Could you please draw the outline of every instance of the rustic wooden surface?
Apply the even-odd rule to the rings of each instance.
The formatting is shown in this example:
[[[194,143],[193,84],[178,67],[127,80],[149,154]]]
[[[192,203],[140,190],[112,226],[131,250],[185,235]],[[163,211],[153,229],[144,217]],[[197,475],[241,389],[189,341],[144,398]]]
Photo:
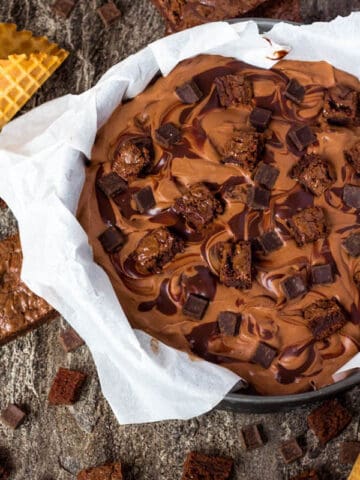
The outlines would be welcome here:
[[[180,479],[184,455],[191,449],[234,456],[236,463],[234,479],[260,480],[266,478],[270,480],[286,479],[306,466],[320,467],[326,480],[344,480],[349,470],[338,463],[338,442],[343,439],[358,439],[360,392],[359,387],[344,396],[344,400],[355,415],[353,422],[341,437],[323,449],[318,448],[312,434],[307,432],[305,417],[310,408],[301,408],[285,414],[259,415],[250,416],[217,411],[186,422],[176,421],[134,426],[119,426],[101,393],[91,357],[86,347],[68,356],[60,349],[57,338],[63,320],[59,319],[0,350],[0,409],[10,401],[25,405],[30,415],[24,423],[15,433],[0,425],[0,460],[9,464],[13,469],[12,480],[71,480],[80,468],[119,459],[128,465],[126,479],[151,480],[171,480]],[[56,19],[50,9],[51,0],[2,0],[0,4],[0,21],[17,23],[21,27],[49,37],[72,52],[66,63],[28,104],[26,110],[65,93],[79,93],[93,85],[110,66],[163,35],[163,22],[147,0],[114,0],[124,14],[122,20],[108,30],[104,29],[94,10],[104,2],[100,0],[80,0],[69,20]],[[89,382],[81,400],[74,408],[49,408],[46,399],[51,379],[59,366],[77,367],[89,373]],[[360,0],[303,0],[303,11],[307,22],[318,19],[326,20],[360,8]],[[265,448],[247,454],[241,449],[239,435],[240,427],[253,422],[262,422],[269,440]],[[300,436],[308,452],[303,459],[288,467],[284,466],[277,450],[280,441],[293,435]],[[10,212],[6,211],[0,218],[0,237],[6,236],[17,227]]]

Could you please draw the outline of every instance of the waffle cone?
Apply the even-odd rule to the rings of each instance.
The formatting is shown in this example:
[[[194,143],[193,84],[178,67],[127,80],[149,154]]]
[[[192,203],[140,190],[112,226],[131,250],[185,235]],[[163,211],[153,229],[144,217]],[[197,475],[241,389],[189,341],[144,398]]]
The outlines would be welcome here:
[[[352,470],[347,480],[360,480],[360,455],[359,455],[353,466]]]

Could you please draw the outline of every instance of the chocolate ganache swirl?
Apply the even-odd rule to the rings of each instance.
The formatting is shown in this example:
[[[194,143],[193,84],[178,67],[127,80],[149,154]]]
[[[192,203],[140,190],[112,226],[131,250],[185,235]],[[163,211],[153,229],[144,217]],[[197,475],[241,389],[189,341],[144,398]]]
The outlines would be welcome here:
[[[280,61],[273,69],[265,70],[225,57],[204,55],[182,62],[165,78],[156,79],[142,94],[118,107],[97,135],[78,209],[78,217],[89,237],[95,260],[107,272],[131,325],[176,348],[228,368],[240,375],[259,393],[265,395],[298,393],[333,383],[332,374],[359,350],[360,336],[359,290],[360,252],[359,242],[360,172],[359,82],[356,78],[323,62]]]

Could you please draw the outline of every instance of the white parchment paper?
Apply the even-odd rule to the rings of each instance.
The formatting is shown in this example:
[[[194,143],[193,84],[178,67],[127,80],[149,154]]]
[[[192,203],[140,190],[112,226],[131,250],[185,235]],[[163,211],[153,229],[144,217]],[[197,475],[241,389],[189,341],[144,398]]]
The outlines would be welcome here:
[[[83,337],[90,349],[97,367],[102,389],[120,423],[140,423],[174,418],[185,419],[206,412],[217,404],[239,379],[235,374],[221,367],[202,361],[193,361],[185,354],[159,343],[158,352],[151,349],[151,337],[130,327],[106,274],[93,260],[87,237],[75,217],[76,210],[85,175],[82,156],[90,157],[97,129],[104,123],[123,98],[132,98],[143,90],[159,69],[165,75],[181,60],[203,52],[231,56],[269,69],[275,62],[271,60],[274,51],[284,49],[275,44],[291,46],[290,58],[309,60],[327,60],[336,66],[360,76],[360,14],[354,14],[347,18],[339,18],[332,22],[299,27],[279,23],[266,37],[273,40],[272,45],[259,35],[255,23],[247,22],[232,26],[222,22],[196,27],[158,41],[110,69],[94,88],[78,96],[68,95],[38,107],[9,124],[0,135],[0,196],[4,198],[18,219],[24,258],[21,277],[33,291],[47,300]]]

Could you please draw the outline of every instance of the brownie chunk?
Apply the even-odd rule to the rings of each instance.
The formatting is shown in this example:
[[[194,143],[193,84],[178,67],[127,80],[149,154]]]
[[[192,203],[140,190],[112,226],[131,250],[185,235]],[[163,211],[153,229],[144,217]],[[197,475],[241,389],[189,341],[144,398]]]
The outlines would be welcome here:
[[[135,263],[138,270],[143,273],[159,273],[165,264],[172,260],[172,259],[177,253],[182,252],[184,248],[184,244],[182,240],[175,236],[165,227],[159,227],[145,235],[140,241],[134,252]]]
[[[78,400],[82,386],[87,376],[83,372],[62,368],[59,369],[55,377],[48,396],[49,404],[52,405],[72,405]]]
[[[291,300],[307,293],[307,286],[303,275],[299,274],[295,274],[286,278],[285,280],[281,282],[281,286],[288,300]]]
[[[320,479],[316,471],[314,470],[307,470],[295,476],[290,478],[290,480],[320,480]]]
[[[9,404],[1,413],[1,420],[3,424],[14,430],[20,426],[23,422],[26,416],[26,413],[20,408],[17,405],[13,404]]]
[[[259,342],[253,355],[250,362],[260,365],[265,369],[269,368],[274,358],[276,357],[277,353],[276,349],[262,342]]]
[[[77,480],[122,480],[123,478],[122,471],[122,467],[120,463],[114,463],[112,464],[108,464],[101,466],[85,469],[79,472],[77,476]]]
[[[342,126],[346,126],[354,124],[359,112],[359,93],[344,85],[338,85],[326,91],[324,102],[323,115],[326,120],[331,124]]]
[[[125,237],[121,230],[116,227],[112,226],[103,232],[98,238],[103,247],[106,252],[111,254],[115,253],[121,249],[125,242]]]
[[[250,425],[243,427],[240,431],[240,438],[242,446],[246,450],[253,450],[261,447],[265,444],[260,427],[256,424],[252,424],[254,425]]]
[[[317,437],[322,445],[324,445],[329,441],[339,435],[344,428],[350,423],[352,417],[348,410],[339,403],[337,399],[332,399],[325,402],[319,407],[312,411],[307,418],[307,422],[309,427]]]
[[[297,460],[303,456],[304,454],[296,438],[292,438],[288,440],[283,442],[280,446],[280,452],[282,456],[284,461],[288,464],[293,462]]]
[[[59,335],[59,341],[63,349],[66,353],[72,352],[76,350],[86,343],[84,341],[77,333],[73,328],[69,327],[65,328],[67,329],[62,330],[62,331]]]
[[[334,282],[334,276],[333,269],[331,265],[332,264],[325,264],[323,265],[316,265],[312,266],[311,270],[312,284],[316,285],[317,284],[330,284]]]
[[[343,193],[343,200],[346,205],[352,208],[359,209],[360,207],[360,187],[355,185],[348,185],[348,184],[344,186]]]
[[[336,179],[335,173],[327,161],[317,154],[305,154],[300,160],[292,169],[290,173],[290,176],[298,181],[308,189],[316,196],[320,196],[335,183]]]
[[[222,163],[229,163],[237,165],[248,172],[253,172],[260,160],[264,148],[265,138],[263,134],[255,132],[238,131],[234,133],[233,137],[228,142],[225,146],[223,153]]]
[[[291,79],[288,83],[284,92],[285,97],[292,101],[298,105],[300,105],[304,98],[305,92],[305,88],[295,79]]]
[[[118,195],[122,193],[127,189],[127,185],[125,181],[115,172],[110,173],[102,176],[97,180],[97,185],[100,189],[106,196],[111,197]]]
[[[219,331],[222,335],[230,336],[234,336],[238,334],[241,321],[242,318],[240,313],[229,311],[223,311],[218,314],[217,320]]]
[[[266,254],[270,253],[279,249],[283,246],[283,241],[275,230],[270,230],[272,231],[265,232],[264,234],[257,238],[258,243],[262,249],[265,254]]]
[[[345,441],[340,444],[340,456],[339,454],[340,463],[345,464],[353,464],[356,460],[357,458],[360,454],[360,442],[358,441]]]
[[[176,93],[182,103],[187,104],[192,104],[197,102],[203,97],[203,93],[202,92],[199,88],[197,84],[194,80],[185,83],[178,87],[176,87]]]
[[[305,244],[314,242],[321,238],[325,238],[328,231],[327,223],[325,217],[324,210],[320,207],[310,207],[302,210],[293,216],[289,221],[289,225],[296,242],[300,246]]]
[[[256,172],[254,176],[254,181],[261,185],[261,186],[266,188],[270,191],[274,186],[276,181],[280,173],[279,169],[263,162],[260,162],[257,168]]]
[[[251,242],[246,241],[240,241],[236,242],[228,242],[223,244],[220,250],[220,272],[219,274],[220,280],[225,286],[237,288],[241,290],[250,289],[252,285],[251,271],[252,267]]]
[[[172,123],[166,123],[161,126],[155,131],[155,137],[159,144],[168,149],[170,146],[180,142],[181,138],[181,131]]]
[[[242,104],[246,105],[251,103],[253,96],[253,91],[252,82],[240,73],[226,75],[221,77],[217,77],[214,81],[217,91],[220,103],[222,107],[236,106]]]
[[[186,458],[183,471],[182,480],[228,480],[231,474],[233,465],[233,460],[226,457],[210,456],[193,451],[188,454]]]
[[[306,307],[304,311],[304,318],[307,322],[307,324],[313,335],[316,340],[321,340],[331,335],[343,327],[347,321],[346,317],[343,310],[335,299],[324,299],[313,303]]]
[[[359,257],[360,255],[360,231],[359,233],[355,233],[351,234],[344,240],[343,240],[342,244],[350,256],[355,257]]]
[[[252,186],[248,189],[247,196],[247,203],[250,208],[257,210],[264,210],[269,208],[271,195],[270,191],[256,186]]]
[[[360,174],[360,141],[358,141],[350,148],[344,151],[345,158],[349,164],[353,167],[356,173]]]
[[[271,120],[272,115],[272,111],[270,110],[258,107],[255,107],[250,114],[249,118],[250,124],[256,128],[256,129],[260,131],[264,131],[268,126]]]
[[[193,294],[190,294],[187,298],[183,306],[182,310],[184,315],[191,317],[197,320],[201,320],[206,312],[209,302],[209,300],[201,296]]]
[[[121,144],[115,153],[113,162],[112,163],[112,171],[118,174],[123,179],[127,181],[131,181],[137,178],[137,177],[146,175],[150,171],[153,161],[153,148],[151,138],[144,137],[146,138],[139,138],[126,141]]]
[[[304,150],[308,146],[316,142],[318,137],[314,134],[309,126],[305,125],[301,125],[291,129],[288,133],[289,138],[300,152]]]

